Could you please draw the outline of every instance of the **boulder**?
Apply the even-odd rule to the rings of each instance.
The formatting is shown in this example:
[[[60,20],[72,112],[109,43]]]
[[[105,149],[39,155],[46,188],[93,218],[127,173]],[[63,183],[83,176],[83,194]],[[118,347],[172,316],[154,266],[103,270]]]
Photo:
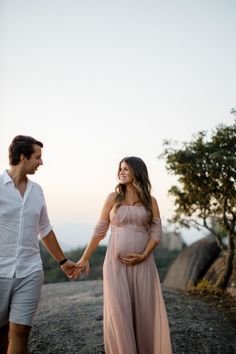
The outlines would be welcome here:
[[[224,270],[225,264],[225,257],[221,255],[213,262],[205,274],[203,279],[207,280],[209,283],[210,284],[215,284],[219,278],[222,274]]]
[[[209,268],[218,256],[220,252],[220,250],[213,236],[208,236],[210,237],[205,237],[195,242],[183,250],[172,264],[169,269],[167,274],[163,282],[164,286],[179,289],[186,290],[190,286],[196,284],[198,280],[202,279]]]
[[[208,270],[204,276],[204,279],[208,281],[210,285],[211,284],[215,284],[221,275],[223,274],[226,263],[226,259],[224,255],[220,255],[213,263]],[[232,296],[236,298],[236,255],[234,256],[233,267],[233,271],[231,276],[229,280],[228,286],[226,289]]]

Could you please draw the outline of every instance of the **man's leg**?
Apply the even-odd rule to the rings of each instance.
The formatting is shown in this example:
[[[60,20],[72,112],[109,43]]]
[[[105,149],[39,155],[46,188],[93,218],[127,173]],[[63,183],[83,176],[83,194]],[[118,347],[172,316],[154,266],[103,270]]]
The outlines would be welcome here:
[[[7,354],[8,342],[9,320],[9,316],[11,297],[12,288],[14,285],[14,279],[4,277],[0,277],[0,354]]]
[[[7,354],[27,354],[28,342],[31,327],[29,326],[17,324],[10,322],[9,329],[9,342]]]
[[[0,354],[7,354],[8,344],[8,338],[9,324],[5,324],[7,325],[1,327],[0,330]]]
[[[28,345],[29,336],[31,329],[34,315],[38,305],[40,297],[41,289],[43,282],[43,271],[41,270],[32,273],[24,278],[16,278],[15,281],[14,292],[11,299],[11,302],[9,318],[9,344],[7,354],[26,354]]]

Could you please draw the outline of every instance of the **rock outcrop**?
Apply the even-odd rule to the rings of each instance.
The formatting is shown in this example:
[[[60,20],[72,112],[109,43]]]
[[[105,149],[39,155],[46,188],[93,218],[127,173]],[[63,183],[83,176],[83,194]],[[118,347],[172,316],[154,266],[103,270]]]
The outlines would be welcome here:
[[[183,250],[172,264],[164,280],[164,285],[168,287],[185,290],[190,286],[195,284],[200,279],[202,279],[209,268],[218,256],[220,251],[214,238],[212,237],[205,237],[195,242],[191,245]]]

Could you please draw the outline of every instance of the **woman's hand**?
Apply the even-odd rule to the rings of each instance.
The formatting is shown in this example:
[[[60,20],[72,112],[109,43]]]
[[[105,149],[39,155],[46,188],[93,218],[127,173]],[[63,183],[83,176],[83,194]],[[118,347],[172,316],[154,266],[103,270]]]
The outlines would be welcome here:
[[[120,261],[124,264],[128,266],[133,266],[142,262],[147,258],[142,254],[129,254],[125,256],[120,256],[118,257]]]
[[[79,277],[84,271],[87,275],[90,271],[90,265],[88,260],[86,261],[81,258],[75,265],[76,268],[73,275],[75,279],[76,278]]]

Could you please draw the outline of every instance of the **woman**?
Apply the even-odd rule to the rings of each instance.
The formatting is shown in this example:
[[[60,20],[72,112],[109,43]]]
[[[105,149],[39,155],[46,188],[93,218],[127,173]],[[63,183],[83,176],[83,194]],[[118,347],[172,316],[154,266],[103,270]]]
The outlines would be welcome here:
[[[126,157],[120,162],[118,173],[119,183],[114,192],[108,195],[101,213],[100,219],[96,226],[92,237],[78,264],[77,276],[84,269],[89,270],[89,258],[105,235],[111,223],[111,232],[103,268],[104,306],[104,331],[105,353],[110,354],[172,354],[168,322],[159,279],[152,252],[161,240],[161,223],[158,206],[155,198],[150,195],[151,184],[149,180],[148,173],[145,163],[139,157]]]

